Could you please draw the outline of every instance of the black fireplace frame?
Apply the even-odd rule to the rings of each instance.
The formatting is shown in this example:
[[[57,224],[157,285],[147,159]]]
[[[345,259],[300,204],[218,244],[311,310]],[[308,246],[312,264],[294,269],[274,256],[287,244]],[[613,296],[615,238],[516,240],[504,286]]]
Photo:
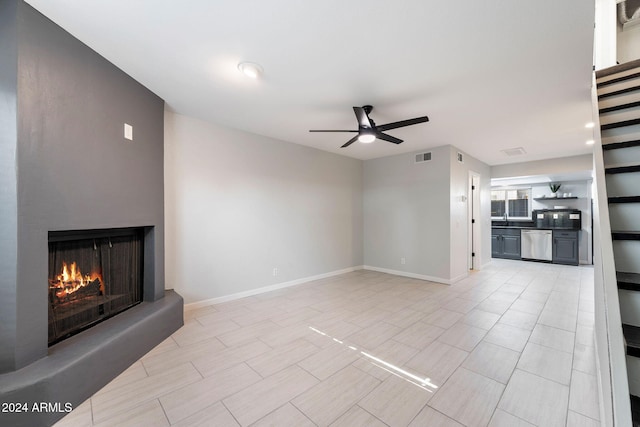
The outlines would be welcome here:
[[[115,228],[80,230],[72,230],[48,231],[48,241],[49,251],[51,251],[51,244],[87,240],[99,241],[105,239],[124,237],[130,237],[139,241],[140,245],[138,257],[140,262],[139,271],[139,299],[106,314],[95,317],[92,321],[83,324],[75,328],[71,331],[59,335],[51,336],[51,311],[49,320],[50,326],[48,346],[52,346],[74,335],[84,331],[137,305],[144,301],[144,284],[145,268],[144,264],[145,242],[145,227],[128,227],[124,228]],[[96,306],[100,312],[104,313],[103,303]]]

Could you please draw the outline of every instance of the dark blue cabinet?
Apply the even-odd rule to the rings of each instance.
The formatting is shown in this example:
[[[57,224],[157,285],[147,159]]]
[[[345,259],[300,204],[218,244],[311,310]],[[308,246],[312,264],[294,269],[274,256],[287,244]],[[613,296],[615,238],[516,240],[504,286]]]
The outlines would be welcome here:
[[[578,235],[579,231],[575,230],[565,230],[567,231],[553,230],[553,263],[560,264],[575,265],[579,265],[579,242]]]
[[[492,257],[496,258],[519,259],[521,258],[521,236],[520,229],[512,229],[492,228]]]

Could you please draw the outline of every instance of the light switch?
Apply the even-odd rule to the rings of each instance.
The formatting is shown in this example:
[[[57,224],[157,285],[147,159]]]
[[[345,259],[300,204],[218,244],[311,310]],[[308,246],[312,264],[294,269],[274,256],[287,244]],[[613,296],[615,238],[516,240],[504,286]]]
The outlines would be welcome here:
[[[553,219],[558,219],[559,215],[556,213],[553,214]]]
[[[133,127],[130,125],[126,123],[124,125],[124,138],[129,140],[133,140]]]

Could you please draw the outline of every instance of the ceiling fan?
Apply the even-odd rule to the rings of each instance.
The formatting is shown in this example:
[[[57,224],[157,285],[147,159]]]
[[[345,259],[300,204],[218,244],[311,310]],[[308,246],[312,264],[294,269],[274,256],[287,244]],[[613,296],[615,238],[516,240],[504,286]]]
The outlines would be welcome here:
[[[370,143],[377,139],[384,140],[395,144],[399,144],[404,141],[382,132],[389,130],[421,123],[429,121],[427,116],[389,123],[377,126],[373,120],[369,118],[369,113],[374,109],[369,104],[362,107],[353,107],[358,123],[358,130],[310,130],[310,132],[348,132],[359,133],[340,147],[346,148],[357,140],[363,143]]]

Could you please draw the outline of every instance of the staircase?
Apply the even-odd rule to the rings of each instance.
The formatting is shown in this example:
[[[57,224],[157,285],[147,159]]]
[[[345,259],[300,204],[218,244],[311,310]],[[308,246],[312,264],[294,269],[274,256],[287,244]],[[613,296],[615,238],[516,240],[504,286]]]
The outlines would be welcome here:
[[[612,238],[623,332],[626,345],[627,372],[634,426],[640,426],[640,60],[596,72],[598,104],[610,223],[612,232]]]

